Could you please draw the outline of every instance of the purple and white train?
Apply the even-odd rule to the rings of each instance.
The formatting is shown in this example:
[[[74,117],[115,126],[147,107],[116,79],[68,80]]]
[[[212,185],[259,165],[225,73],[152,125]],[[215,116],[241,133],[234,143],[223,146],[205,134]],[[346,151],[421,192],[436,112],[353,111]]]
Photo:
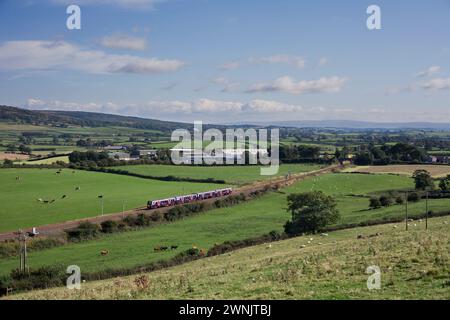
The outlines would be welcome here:
[[[232,188],[226,188],[210,191],[193,194],[157,200],[148,201],[147,206],[148,209],[155,209],[189,203],[193,202],[212,198],[216,198],[226,196],[232,194]]]

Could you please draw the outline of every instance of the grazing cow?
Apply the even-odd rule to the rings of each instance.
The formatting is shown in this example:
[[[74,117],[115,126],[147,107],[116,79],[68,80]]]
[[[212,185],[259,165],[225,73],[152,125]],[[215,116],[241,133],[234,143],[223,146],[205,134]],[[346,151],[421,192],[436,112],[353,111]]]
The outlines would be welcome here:
[[[168,249],[168,247],[166,246],[162,246],[160,247],[161,251],[167,251]]]
[[[100,252],[102,256],[105,256],[109,254],[109,250],[103,250]]]
[[[176,245],[172,245],[170,248],[170,250],[175,250],[179,247]]]
[[[154,252],[158,252],[161,251],[161,247],[154,247]]]

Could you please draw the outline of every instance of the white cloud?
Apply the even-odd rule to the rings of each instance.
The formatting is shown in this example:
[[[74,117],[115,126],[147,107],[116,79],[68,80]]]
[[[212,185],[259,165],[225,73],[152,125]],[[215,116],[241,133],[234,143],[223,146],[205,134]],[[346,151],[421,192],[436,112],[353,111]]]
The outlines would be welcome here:
[[[155,115],[174,114],[225,114],[248,113],[267,113],[290,112],[300,111],[304,108],[298,105],[293,105],[275,101],[261,100],[252,100],[248,102],[232,101],[225,101],[203,98],[192,101],[182,101],[178,100],[168,101],[151,101],[141,104],[131,104],[119,106],[120,105],[111,102],[103,103],[99,103],[91,102],[87,103],[65,102],[57,100],[46,101],[38,99],[29,98],[24,107],[37,110],[57,110],[76,111],[99,112],[147,117],[151,117]]]
[[[36,99],[31,98],[27,100],[25,107],[30,109],[37,110],[51,110],[74,111],[87,111],[92,112],[113,113],[117,113],[121,110],[117,105],[111,102],[108,102],[104,104],[93,103],[93,102],[83,104],[75,102],[65,102],[57,100],[47,101]]]
[[[151,74],[175,71],[181,68],[184,64],[184,62],[177,60],[151,58],[145,58],[129,55],[122,55],[108,54],[102,51],[96,50],[87,50],[64,41],[40,41],[13,41],[5,42],[0,45],[0,70],[63,70],[68,69],[97,74],[112,73],[132,73]]]
[[[86,6],[93,5],[91,6],[111,5],[125,8],[146,9],[153,9],[156,3],[165,2],[165,0],[50,0],[51,3],[62,5],[69,5],[74,4],[82,6]]]
[[[120,49],[138,50],[143,50],[147,47],[147,42],[145,39],[121,34],[117,34],[115,35],[107,36],[102,38],[100,42],[102,46],[109,48]]]
[[[441,67],[439,66],[432,66],[427,69],[419,72],[414,76],[419,77],[428,77],[437,73],[441,70]]]
[[[218,77],[213,79],[212,78],[211,82],[217,85],[222,86],[222,88],[221,92],[228,92],[237,91],[239,88],[240,84],[237,82],[231,82],[225,78],[223,77]]]
[[[223,70],[232,70],[236,69],[240,67],[240,63],[236,61],[230,61],[232,62],[228,62],[220,66],[219,68]]]
[[[434,78],[436,79],[432,79],[423,84],[423,88],[427,90],[450,90],[450,78]]]
[[[278,54],[280,55],[276,55],[258,58],[251,58],[248,60],[252,63],[269,64],[286,64],[300,69],[304,68],[306,64],[306,60],[303,57],[283,54]]]
[[[261,100],[253,100],[242,106],[243,110],[249,111],[253,111],[269,113],[282,112],[294,112],[303,110],[302,106],[298,105],[287,104],[275,101]]]
[[[317,80],[313,80],[305,81],[307,80],[297,81],[289,76],[285,76],[277,79],[272,83],[261,83],[253,85],[247,90],[248,93],[261,92],[284,92],[294,94],[319,93],[326,92],[324,93],[338,92],[340,91],[347,79],[346,78],[336,77],[321,78]]]
[[[414,92],[416,89],[414,85],[406,85],[408,86],[400,87],[391,87],[386,89],[385,94],[386,96],[402,93],[407,93]]]

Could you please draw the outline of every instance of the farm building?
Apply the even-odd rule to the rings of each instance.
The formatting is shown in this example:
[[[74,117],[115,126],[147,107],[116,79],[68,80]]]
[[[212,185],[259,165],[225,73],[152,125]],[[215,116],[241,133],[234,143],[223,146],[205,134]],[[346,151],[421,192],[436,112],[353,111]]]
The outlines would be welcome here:
[[[108,156],[117,160],[126,161],[138,160],[140,158],[138,157],[132,157],[129,153],[121,152],[111,152],[113,153],[109,153]]]
[[[139,156],[142,157],[146,156],[151,157],[157,157],[157,151],[156,149],[152,149],[150,150],[139,150]]]

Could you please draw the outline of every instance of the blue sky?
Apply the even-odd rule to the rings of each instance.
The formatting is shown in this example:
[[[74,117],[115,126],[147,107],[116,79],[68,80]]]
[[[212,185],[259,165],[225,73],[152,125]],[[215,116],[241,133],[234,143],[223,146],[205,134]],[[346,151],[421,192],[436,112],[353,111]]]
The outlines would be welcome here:
[[[0,103],[29,108],[95,111],[181,121],[236,122],[255,121],[329,119],[346,119],[395,122],[416,121],[450,122],[450,0],[408,1],[344,0],[340,1],[258,0],[40,0],[0,0]],[[66,6],[77,3],[81,9],[81,30],[67,30],[66,25]],[[371,3],[381,7],[382,30],[368,30],[366,26],[367,8]]]

